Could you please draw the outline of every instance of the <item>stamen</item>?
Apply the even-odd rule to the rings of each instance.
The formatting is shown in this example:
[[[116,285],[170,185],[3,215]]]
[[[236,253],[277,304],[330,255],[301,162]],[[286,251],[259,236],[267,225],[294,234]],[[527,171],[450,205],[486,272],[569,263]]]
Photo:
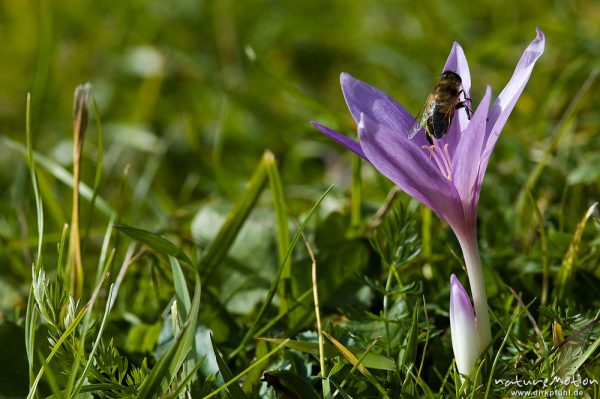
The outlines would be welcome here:
[[[445,144],[444,146],[444,150],[438,146],[437,145],[437,149],[440,154],[440,156],[444,162],[445,168],[446,166],[447,175],[450,176],[451,174],[450,158],[449,153],[447,148],[449,144]]]
[[[429,146],[422,146],[422,149],[428,150],[430,153],[430,159],[433,158],[438,168],[443,176],[451,182],[451,160],[450,155],[448,149],[448,144],[444,144],[443,149],[439,146],[434,144]]]

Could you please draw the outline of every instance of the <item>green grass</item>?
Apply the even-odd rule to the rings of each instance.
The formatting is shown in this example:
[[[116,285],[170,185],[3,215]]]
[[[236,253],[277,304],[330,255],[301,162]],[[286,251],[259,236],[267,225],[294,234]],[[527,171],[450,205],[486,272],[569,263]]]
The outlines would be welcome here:
[[[600,5],[592,1],[534,1],[508,6],[500,2],[359,2],[157,1],[60,3],[45,1],[5,3],[0,9],[0,30],[4,38],[0,73],[0,319],[0,398],[125,397],[263,398],[506,397],[516,388],[510,381],[576,376],[600,382],[600,218],[594,204],[600,199],[599,26]],[[533,39],[535,26],[545,31],[547,46],[492,155],[480,198],[478,228],[494,341],[494,356],[484,359],[463,387],[453,363],[448,314],[449,278],[452,272],[465,281],[460,249],[450,229],[368,165],[321,135],[308,122],[316,119],[353,137],[355,128],[338,85],[342,70],[386,91],[415,113],[422,104],[454,41],[461,42],[470,64],[475,103],[489,82],[497,95],[512,73],[521,51]],[[82,296],[73,299],[70,248],[73,185],[72,112],[74,87],[88,81],[93,85],[88,128],[81,158],[79,227],[84,275]],[[322,346],[319,340],[311,274],[316,269]],[[600,397],[599,383],[580,387],[590,397]]]

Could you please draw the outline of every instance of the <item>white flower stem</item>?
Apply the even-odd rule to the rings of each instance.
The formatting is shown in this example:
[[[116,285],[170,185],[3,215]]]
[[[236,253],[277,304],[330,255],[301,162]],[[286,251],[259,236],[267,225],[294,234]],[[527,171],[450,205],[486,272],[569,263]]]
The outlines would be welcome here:
[[[490,344],[492,339],[486,291],[480,257],[476,233],[474,233],[457,236],[463,253],[467,270],[475,312],[480,352],[483,353],[486,347]]]

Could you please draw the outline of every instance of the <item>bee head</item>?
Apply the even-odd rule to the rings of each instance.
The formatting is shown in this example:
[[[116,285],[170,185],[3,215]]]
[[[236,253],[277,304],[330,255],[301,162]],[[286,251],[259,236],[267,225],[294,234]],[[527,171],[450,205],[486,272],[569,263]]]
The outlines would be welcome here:
[[[453,71],[448,70],[441,73],[440,78],[446,79],[453,80],[457,81],[458,83],[462,83],[462,79],[461,79],[460,75]]]

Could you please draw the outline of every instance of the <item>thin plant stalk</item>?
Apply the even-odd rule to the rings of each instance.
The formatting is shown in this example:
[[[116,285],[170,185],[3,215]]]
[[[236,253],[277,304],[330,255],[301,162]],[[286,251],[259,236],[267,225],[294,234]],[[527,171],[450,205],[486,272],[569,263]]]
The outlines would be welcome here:
[[[317,280],[317,265],[314,253],[306,236],[302,232],[302,237],[311,259],[311,267],[312,287],[316,319],[319,351],[320,370],[320,374],[324,381],[327,377],[327,371],[325,362],[324,339],[322,332],[322,326],[320,314]],[[326,385],[324,382],[323,386],[324,392],[326,388]]]
[[[351,197],[351,232],[353,236],[357,234],[360,228],[361,222],[361,208],[362,204],[361,193],[361,161],[360,157],[354,157],[352,161],[352,174]]]
[[[492,340],[491,327],[489,317],[486,291],[480,257],[478,244],[475,231],[471,234],[461,235],[457,235],[463,254],[469,280],[476,319],[476,323],[480,350],[483,352],[490,344]]]
[[[77,87],[75,91],[74,111],[73,120],[73,199],[71,225],[70,246],[71,274],[71,292],[74,298],[80,298],[83,290],[83,269],[81,251],[81,243],[79,223],[79,190],[81,157],[88,117],[88,102],[91,86],[89,83]]]

